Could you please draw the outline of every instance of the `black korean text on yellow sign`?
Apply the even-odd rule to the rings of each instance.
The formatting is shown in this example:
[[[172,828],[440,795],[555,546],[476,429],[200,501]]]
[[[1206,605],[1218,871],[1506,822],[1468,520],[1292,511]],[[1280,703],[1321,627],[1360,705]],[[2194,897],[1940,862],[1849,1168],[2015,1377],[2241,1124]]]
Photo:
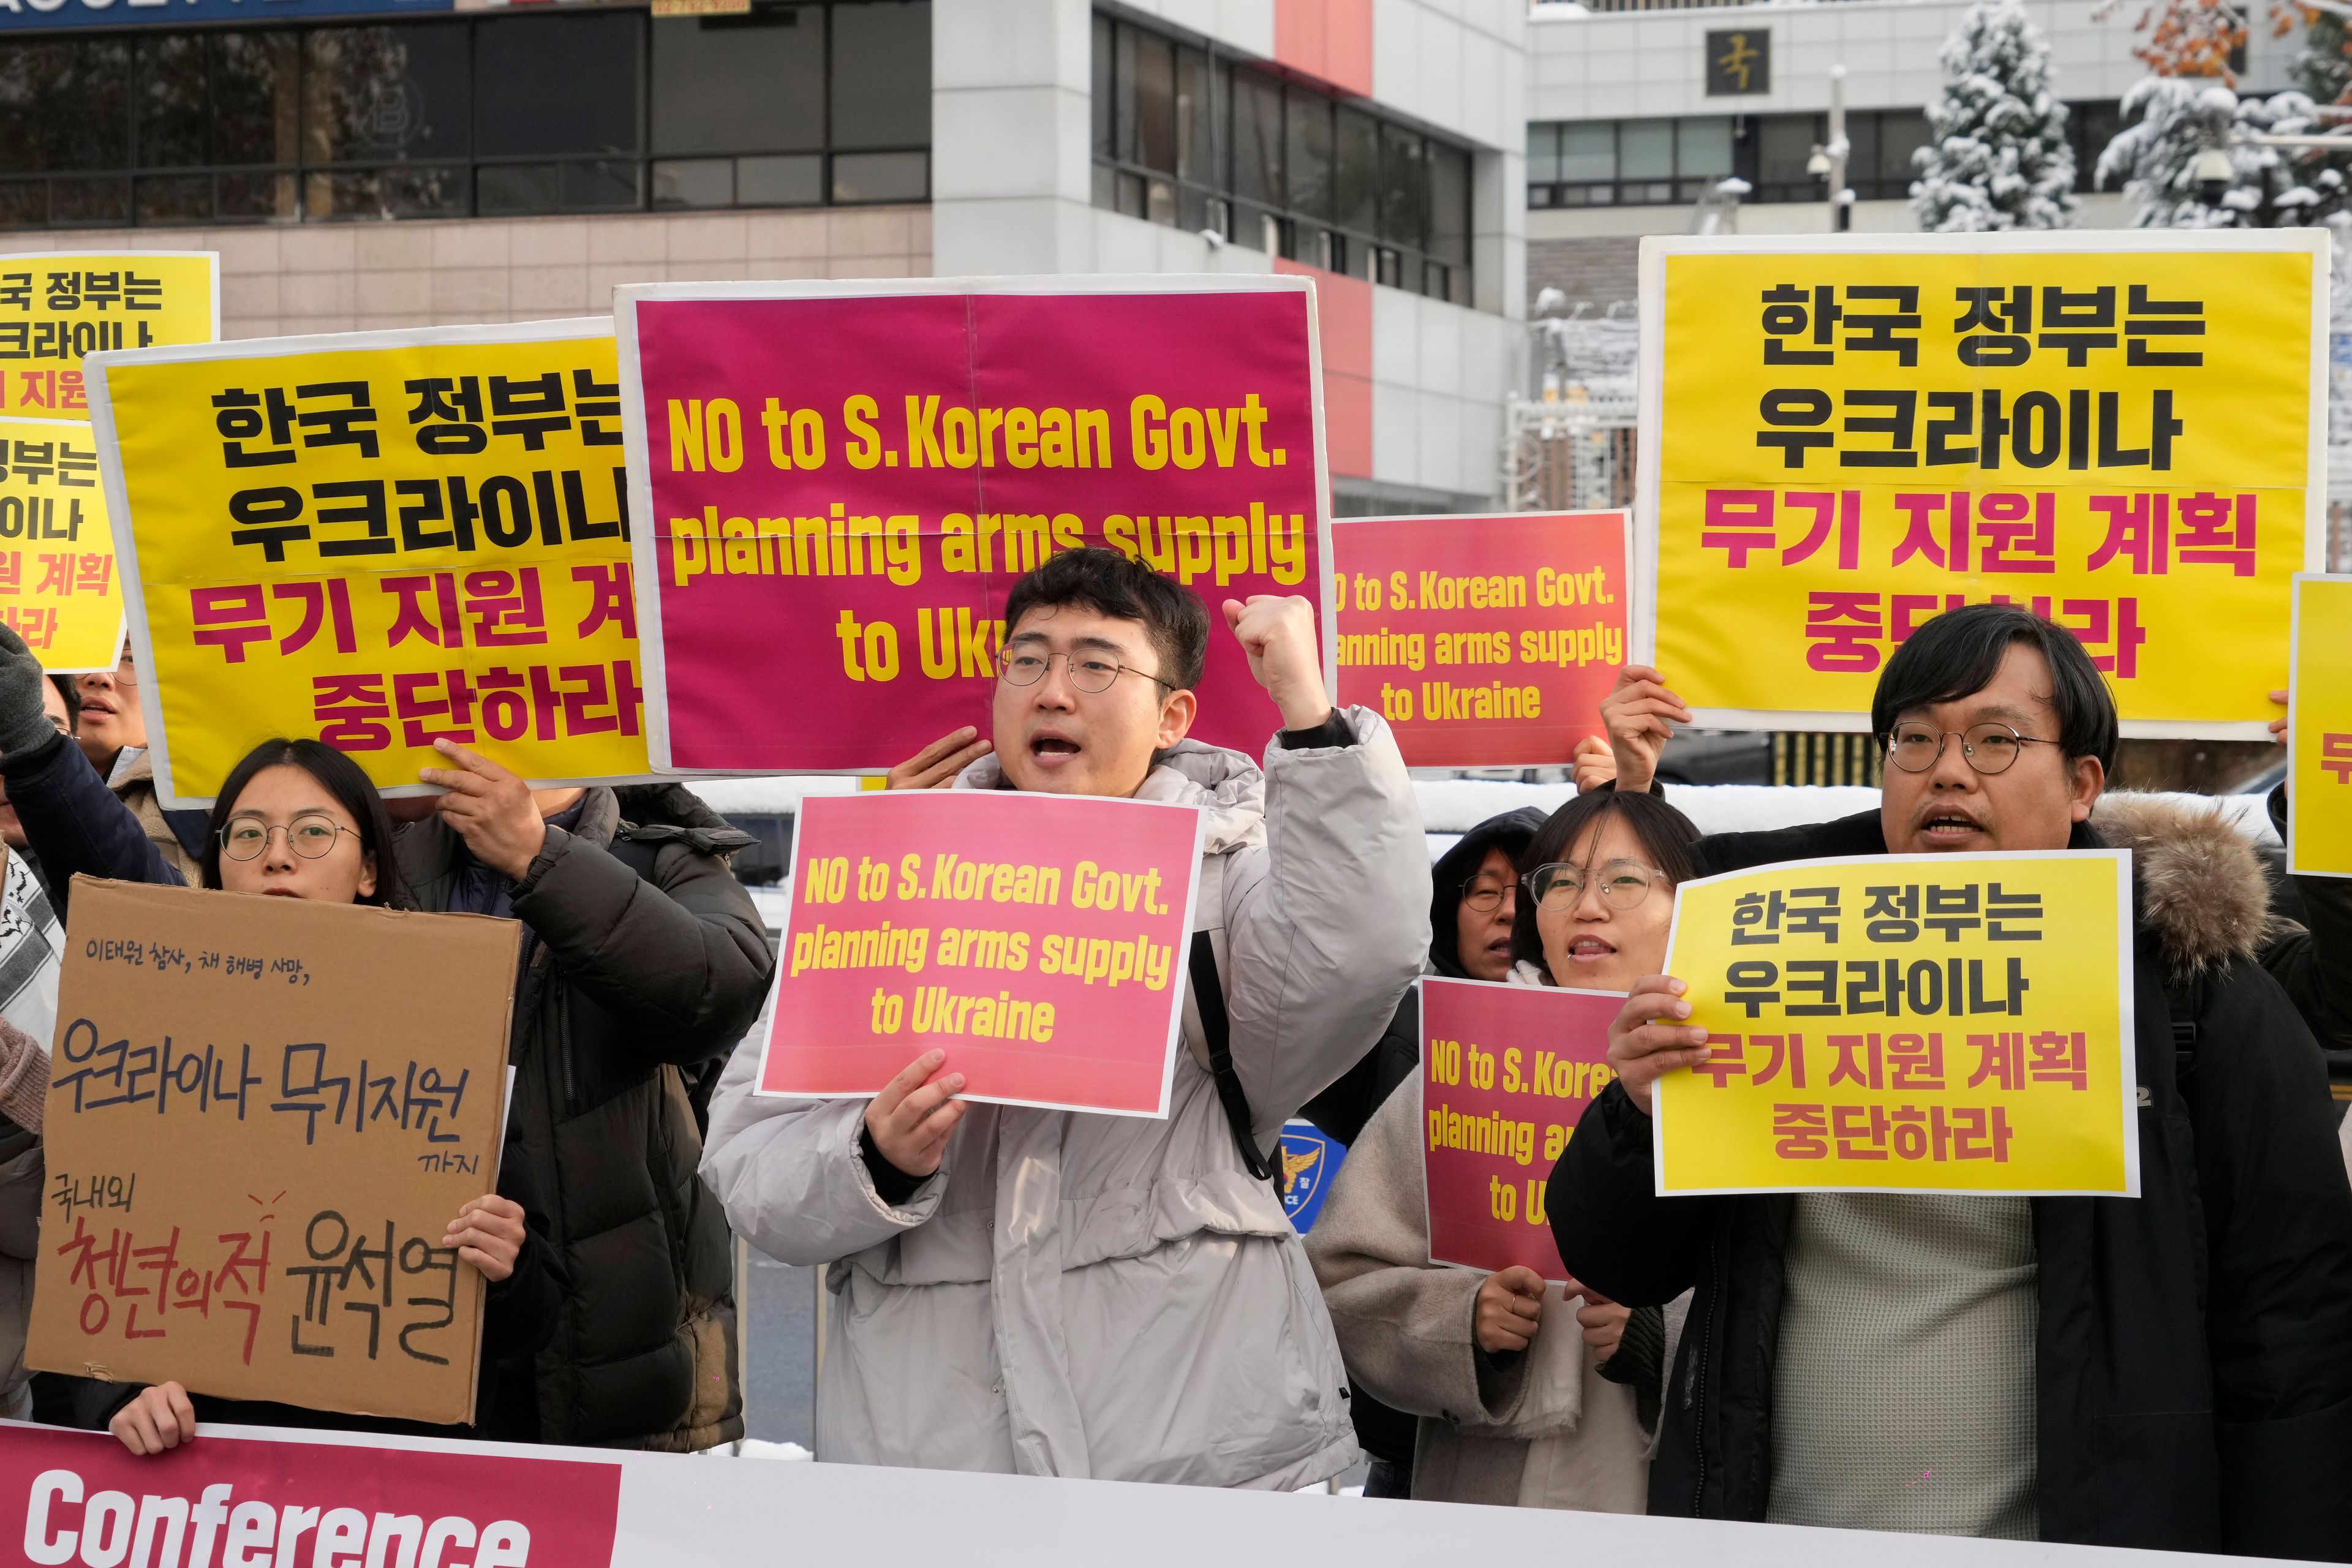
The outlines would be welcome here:
[[[2100,850],[1994,855],[1895,856],[1783,864],[1685,883],[1678,891],[1666,971],[1687,983],[1694,1024],[1708,1031],[1708,1059],[1669,1073],[1655,1086],[1657,1177],[1661,1192],[1851,1190],[2137,1194],[2129,853]]]
[[[0,413],[35,418],[88,420],[85,358],[95,352],[210,342],[218,336],[218,258],[215,253],[152,251],[95,253],[62,251],[0,256]]]
[[[614,353],[608,322],[598,321],[293,340],[273,353],[231,345],[94,361],[92,386],[110,499],[138,553],[127,574],[135,651],[157,678],[143,685],[159,783],[169,798],[202,804],[251,744],[274,734],[317,736],[355,758],[380,786],[414,786],[445,736],[542,784],[647,776]]]
[[[1960,604],[2006,599],[2074,629],[2114,686],[2126,732],[2262,736],[2266,692],[2286,673],[2289,580],[2316,563],[2313,517],[2323,430],[2316,369],[2326,292],[2326,238],[2315,230],[2254,234],[1908,237],[1824,246],[1780,240],[1644,243],[1648,369],[1643,493],[1653,521],[1655,658],[1686,700],[1720,722],[1856,724],[1888,656],[1927,618]]]

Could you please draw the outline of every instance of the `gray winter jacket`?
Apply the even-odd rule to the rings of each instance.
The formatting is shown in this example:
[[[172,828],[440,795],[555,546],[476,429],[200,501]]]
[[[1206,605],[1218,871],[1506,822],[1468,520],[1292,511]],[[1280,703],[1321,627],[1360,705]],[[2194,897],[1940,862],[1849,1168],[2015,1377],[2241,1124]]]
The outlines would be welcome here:
[[[1566,1298],[1558,1284],[1547,1288],[1537,1333],[1524,1352],[1492,1358],[1480,1354],[1475,1340],[1475,1300],[1486,1272],[1431,1262],[1417,1078],[1387,1097],[1354,1144],[1306,1245],[1323,1288],[1347,1367],[1359,1391],[1419,1417],[1411,1493],[1416,1500],[1630,1513],[1646,1510],[1649,1435],[1641,1426],[1633,1389],[1603,1379],[1574,1315],[1581,1298]],[[1542,984],[1533,965],[1521,962],[1511,975],[1512,984]]]
[[[817,1452],[826,1461],[1290,1489],[1339,1474],[1357,1458],[1339,1352],[1312,1272],[1278,1198],[1247,1173],[1202,1056],[1197,1013],[1191,996],[1166,1121],[973,1104],[950,1140],[941,1168],[899,1207],[882,1199],[858,1151],[865,1100],[804,1101],[753,1096],[759,1051],[739,1051],[715,1101],[702,1172],[738,1233],[781,1261],[828,1266],[834,1324],[817,1397]],[[1358,745],[1269,751],[1265,774],[1240,754],[1184,742],[1151,771],[1139,798],[1203,806],[1208,821],[1196,923],[1217,947],[1234,1058],[1264,1150],[1299,1106],[1347,1068],[1389,1018],[1427,946],[1428,869],[1419,811],[1391,735],[1374,714],[1348,710]],[[1002,787],[992,756],[969,768],[957,787]]]

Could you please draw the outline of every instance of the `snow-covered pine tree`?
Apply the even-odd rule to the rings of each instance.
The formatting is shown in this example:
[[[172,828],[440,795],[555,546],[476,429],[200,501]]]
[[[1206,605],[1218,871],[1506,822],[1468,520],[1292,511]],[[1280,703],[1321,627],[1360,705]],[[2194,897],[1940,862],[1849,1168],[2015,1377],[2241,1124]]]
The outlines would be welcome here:
[[[2326,222],[2347,206],[2347,186],[2343,172],[2315,153],[2291,154],[2247,139],[2258,133],[2305,134],[2320,128],[2312,100],[2292,89],[2265,99],[2240,96],[2210,80],[2147,78],[2127,90],[2121,106],[2126,123],[2101,155],[2095,174],[2103,188],[2119,184],[2132,206],[2132,224],[2143,227],[2300,226]],[[2205,201],[2193,168],[2200,154],[2216,146],[2227,152],[2231,174],[2217,203]]]
[[[1977,0],[1940,48],[1943,89],[1927,106],[1928,142],[1913,155],[1917,176],[1910,187],[1913,211],[1924,231],[1957,232],[2067,227],[2074,222],[2074,160],[2066,135],[2067,109],[2053,91],[2049,47],[2018,0]]]

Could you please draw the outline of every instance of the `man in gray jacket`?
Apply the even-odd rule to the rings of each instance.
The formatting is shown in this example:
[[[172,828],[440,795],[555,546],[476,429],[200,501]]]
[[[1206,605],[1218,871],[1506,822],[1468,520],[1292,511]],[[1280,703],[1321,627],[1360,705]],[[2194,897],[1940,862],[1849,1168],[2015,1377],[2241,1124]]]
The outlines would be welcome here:
[[[827,1461],[1290,1489],[1337,1475],[1356,1459],[1340,1360],[1312,1272],[1274,1190],[1252,1173],[1211,1071],[1198,991],[1188,991],[1170,1116],[1164,1121],[969,1104],[952,1062],[927,1052],[871,1101],[754,1098],[759,1050],[740,1051],[715,1103],[703,1172],[738,1232],[779,1260],[828,1267],[836,1324],[818,1393],[817,1448]],[[1141,564],[1099,548],[1060,554],[1013,586],[992,714],[995,752],[967,767],[956,784],[1197,804],[1208,816],[1196,924],[1210,935],[1255,1156],[1273,1148],[1283,1122],[1377,1037],[1426,950],[1428,873],[1418,812],[1394,742],[1377,715],[1327,700],[1307,601],[1265,595],[1223,605],[1226,620],[1285,724],[1259,770],[1242,755],[1187,741],[1211,629],[1201,602]]]

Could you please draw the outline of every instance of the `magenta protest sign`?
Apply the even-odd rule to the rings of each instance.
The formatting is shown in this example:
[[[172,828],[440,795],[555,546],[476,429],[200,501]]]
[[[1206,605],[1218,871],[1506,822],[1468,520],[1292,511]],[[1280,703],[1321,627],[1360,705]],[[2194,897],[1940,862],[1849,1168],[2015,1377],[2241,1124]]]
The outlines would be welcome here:
[[[955,726],[988,723],[1004,597],[1016,578],[1056,552],[1103,544],[1150,563],[1210,603],[1268,593],[1311,595],[1323,608],[1327,685],[1334,674],[1328,585],[1328,509],[1313,295],[1307,279],[1233,279],[914,280],[872,283],[654,285],[619,289],[616,299],[649,734],[656,766],[676,771],[871,770],[892,764]],[[1213,640],[1194,736],[1257,753],[1280,722],[1223,630]]]
[[[782,941],[759,1092],[800,1097],[871,1096],[924,1051],[940,1047],[973,1100],[1165,1117],[1186,980],[1202,818],[1198,808],[1138,801],[974,790],[940,790],[807,798],[796,827],[794,897]]]

